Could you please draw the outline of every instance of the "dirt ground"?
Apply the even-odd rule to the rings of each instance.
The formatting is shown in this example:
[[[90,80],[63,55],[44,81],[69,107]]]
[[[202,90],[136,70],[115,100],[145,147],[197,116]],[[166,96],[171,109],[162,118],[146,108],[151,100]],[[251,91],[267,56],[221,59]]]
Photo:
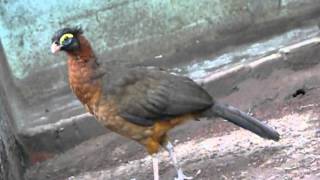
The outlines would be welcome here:
[[[244,110],[261,119],[267,119],[267,123],[277,129],[281,135],[281,140],[277,142],[268,141],[260,138],[251,133],[219,119],[212,121],[191,122],[178,128],[171,133],[172,141],[174,141],[177,156],[187,174],[199,180],[248,179],[260,180],[268,179],[272,180],[287,179],[320,179],[320,65],[305,70],[295,71],[286,69],[274,71],[269,77],[249,79],[238,85],[233,93],[226,97],[220,99]],[[76,147],[53,159],[30,168],[26,174],[26,178],[32,180],[54,180],[58,179],[79,180],[127,180],[132,179],[141,180],[152,179],[152,160],[139,145],[112,133],[107,134],[85,142]],[[168,154],[163,151],[159,153],[160,161],[160,179],[174,179],[175,171],[169,161]]]

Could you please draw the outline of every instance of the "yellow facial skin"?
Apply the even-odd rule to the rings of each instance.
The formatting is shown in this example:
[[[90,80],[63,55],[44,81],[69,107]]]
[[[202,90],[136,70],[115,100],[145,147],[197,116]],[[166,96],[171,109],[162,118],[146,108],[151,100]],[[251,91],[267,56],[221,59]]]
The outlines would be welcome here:
[[[59,41],[60,45],[63,45],[65,40],[69,39],[74,37],[73,34],[69,33],[62,35]]]

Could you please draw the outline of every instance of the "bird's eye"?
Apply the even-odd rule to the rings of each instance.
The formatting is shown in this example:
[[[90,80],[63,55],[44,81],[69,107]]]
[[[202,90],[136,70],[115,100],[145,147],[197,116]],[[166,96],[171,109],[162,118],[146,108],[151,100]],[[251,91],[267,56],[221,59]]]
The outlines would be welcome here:
[[[74,38],[73,34],[69,33],[62,35],[59,41],[59,42],[61,45],[65,45],[69,44],[72,40],[73,36]]]

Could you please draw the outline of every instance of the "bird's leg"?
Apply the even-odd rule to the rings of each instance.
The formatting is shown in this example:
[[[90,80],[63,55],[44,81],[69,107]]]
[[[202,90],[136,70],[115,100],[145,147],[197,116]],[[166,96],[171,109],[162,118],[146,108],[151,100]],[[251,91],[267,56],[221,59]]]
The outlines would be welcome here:
[[[175,154],[173,145],[168,141],[165,146],[165,148],[168,152],[172,162],[173,162],[173,164],[177,172],[177,178],[174,179],[177,180],[193,179],[193,177],[189,177],[184,174],[182,169],[179,163],[178,162]]]
[[[152,156],[153,166],[154,180],[159,180],[159,161],[157,155],[158,154],[153,154]]]

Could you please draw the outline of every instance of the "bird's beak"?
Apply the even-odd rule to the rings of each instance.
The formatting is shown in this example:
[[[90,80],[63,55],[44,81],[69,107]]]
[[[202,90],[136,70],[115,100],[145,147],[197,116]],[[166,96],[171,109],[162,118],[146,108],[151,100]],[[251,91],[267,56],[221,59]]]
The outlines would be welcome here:
[[[62,45],[57,45],[54,41],[51,46],[51,52],[54,54],[58,52],[59,50],[60,52],[61,46]]]

